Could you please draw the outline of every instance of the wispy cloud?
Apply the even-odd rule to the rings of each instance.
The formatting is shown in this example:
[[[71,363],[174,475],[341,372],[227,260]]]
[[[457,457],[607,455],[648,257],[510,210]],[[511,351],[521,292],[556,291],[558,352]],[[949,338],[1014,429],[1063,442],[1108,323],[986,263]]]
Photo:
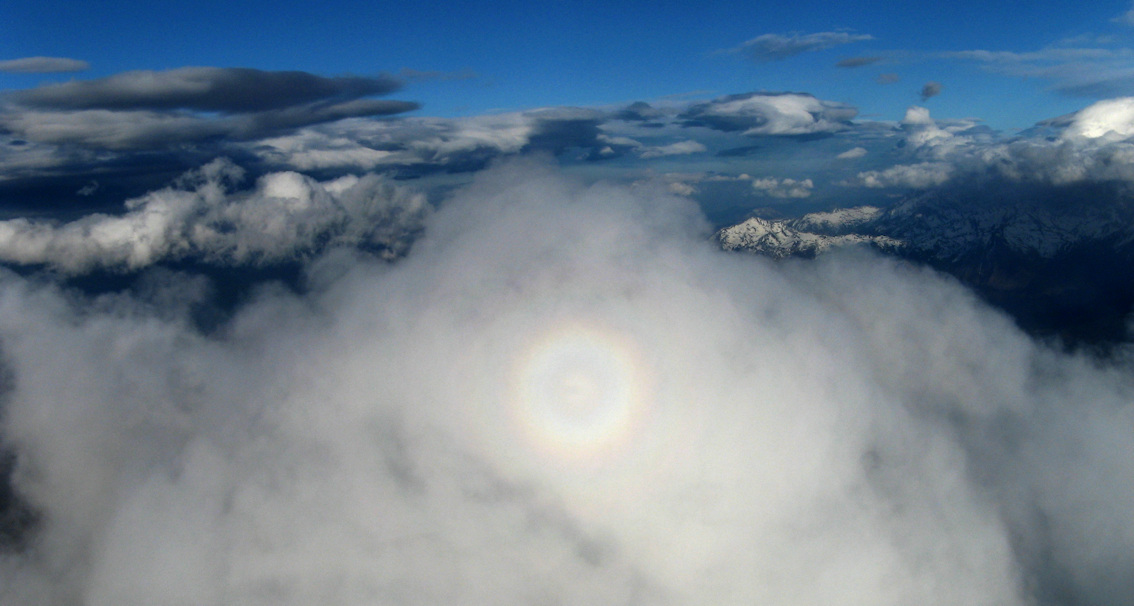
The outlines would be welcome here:
[[[1134,8],[1132,8],[1121,15],[1115,17],[1110,21],[1124,25],[1130,26],[1134,26]]]
[[[834,32],[822,32],[807,34],[765,34],[749,40],[738,46],[723,52],[745,55],[750,60],[760,63],[781,60],[804,53],[824,50],[838,46],[873,39],[870,35],[838,31]]]
[[[639,152],[640,158],[655,158],[678,155],[682,155],[707,152],[707,146],[693,140],[685,140],[662,146],[646,147],[642,148]]]
[[[90,68],[89,63],[85,61],[67,58],[39,56],[0,61],[0,72],[13,73],[59,73],[84,71]]]
[[[855,184],[870,188],[878,188],[897,187],[921,189],[941,185],[949,181],[953,169],[949,164],[938,162],[928,162],[912,165],[898,165],[879,171],[868,171],[860,172],[850,184]]]
[[[835,63],[836,67],[845,68],[855,68],[873,64],[882,61],[883,57],[877,56],[864,56],[862,57],[852,57],[843,59]]]
[[[1035,51],[1019,52],[1005,51],[970,50],[942,53],[937,56],[949,59],[957,59],[977,62],[988,70],[1010,76],[1050,81],[1051,90],[1074,96],[1101,98],[1134,94],[1134,68],[1129,67],[1134,57],[1134,50],[1127,48],[1053,47]]]

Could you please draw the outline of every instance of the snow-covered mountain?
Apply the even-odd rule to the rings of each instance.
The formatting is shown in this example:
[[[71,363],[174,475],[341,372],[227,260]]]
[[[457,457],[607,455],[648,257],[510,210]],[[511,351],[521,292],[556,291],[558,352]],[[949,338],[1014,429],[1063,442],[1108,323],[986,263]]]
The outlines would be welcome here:
[[[837,222],[836,213],[816,213],[792,220],[772,220],[754,217],[734,226],[723,229],[717,235],[722,247],[729,250],[744,250],[761,253],[776,258],[795,256],[812,257],[832,249],[850,246],[872,245],[879,248],[899,247],[902,243],[883,235],[871,235],[859,233],[838,233],[840,226]],[[863,209],[847,209],[853,212]]]
[[[816,256],[839,248],[863,246],[931,266],[952,274],[1016,317],[1022,326],[1043,333],[1058,334],[1074,341],[1110,341],[1126,335],[1126,319],[1134,308],[1134,238],[1134,198],[1115,187],[1103,186],[1036,189],[988,186],[981,190],[937,191],[911,196],[888,207],[864,206],[812,213],[785,219],[751,218],[719,231],[716,238],[724,249],[754,252],[776,258]]]

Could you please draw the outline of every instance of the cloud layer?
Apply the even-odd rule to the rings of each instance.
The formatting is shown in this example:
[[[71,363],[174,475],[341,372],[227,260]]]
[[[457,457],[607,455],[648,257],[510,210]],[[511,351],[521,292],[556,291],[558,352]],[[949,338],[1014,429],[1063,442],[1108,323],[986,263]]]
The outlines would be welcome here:
[[[125,110],[166,110],[181,109],[233,113],[273,110],[319,101],[340,101],[390,93],[400,88],[400,82],[390,77],[323,77],[299,71],[282,71],[272,72],[246,68],[187,67],[165,71],[130,71],[99,79],[51,84],[16,93],[15,98],[21,104],[37,108],[79,110],[88,109]]]
[[[868,256],[837,256],[809,264],[779,263],[717,250],[695,205],[652,186],[583,185],[539,164],[521,163],[488,171],[438,209],[409,255],[392,265],[335,253],[308,266],[312,292],[301,296],[266,290],[215,336],[201,336],[176,312],[195,282],[163,273],[149,294],[81,300],[42,281],[0,275],[0,330],[11,387],[4,402],[3,443],[17,454],[14,484],[44,520],[27,552],[0,556],[0,596],[5,604],[195,604],[646,603],[659,604],[824,603],[898,604],[1050,603],[1067,595],[1088,603],[1118,602],[1131,593],[1130,484],[1113,480],[1134,472],[1128,441],[1134,422],[1128,371],[1039,347],[956,284],[931,273]],[[256,194],[318,188],[299,175],[271,178]]]
[[[324,77],[297,71],[264,71],[246,68],[188,67],[165,71],[131,71],[100,79],[49,84],[11,94],[11,103],[0,111],[0,127],[30,141],[111,149],[161,149],[189,143],[260,138],[306,126],[354,117],[394,115],[419,108],[416,103],[364,98],[389,93],[400,88],[400,82],[388,76],[366,77]]]

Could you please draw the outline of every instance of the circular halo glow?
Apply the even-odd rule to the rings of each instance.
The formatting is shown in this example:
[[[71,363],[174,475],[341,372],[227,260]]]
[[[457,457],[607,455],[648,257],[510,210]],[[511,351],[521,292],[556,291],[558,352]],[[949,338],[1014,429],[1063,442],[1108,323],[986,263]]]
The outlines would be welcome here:
[[[599,330],[581,325],[570,325],[547,335],[528,349],[516,367],[514,411],[521,431],[531,446],[542,452],[570,460],[584,460],[617,451],[632,439],[648,398],[642,360],[629,340],[616,332]]]

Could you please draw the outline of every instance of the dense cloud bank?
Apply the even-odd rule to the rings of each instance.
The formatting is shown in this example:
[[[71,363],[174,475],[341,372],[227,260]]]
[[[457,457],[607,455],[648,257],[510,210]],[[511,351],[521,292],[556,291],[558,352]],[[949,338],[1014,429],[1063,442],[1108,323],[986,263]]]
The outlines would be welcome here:
[[[524,603],[685,604],[818,603],[883,604],[1114,604],[1134,593],[1134,528],[1129,515],[1134,457],[1127,446],[1134,427],[1130,368],[1045,350],[950,279],[874,256],[838,255],[803,264],[726,253],[715,248],[694,204],[649,186],[580,185],[539,164],[521,163],[490,170],[439,208],[408,255],[390,265],[338,251],[309,264],[310,294],[297,296],[266,289],[215,336],[201,336],[176,311],[195,283],[171,274],[146,297],[111,295],[89,300],[9,273],[0,277],[0,349],[11,382],[3,403],[2,442],[18,456],[12,482],[42,519],[26,550],[0,555],[0,601],[6,604],[479,604]],[[316,184],[297,175],[277,178],[316,192]]]

